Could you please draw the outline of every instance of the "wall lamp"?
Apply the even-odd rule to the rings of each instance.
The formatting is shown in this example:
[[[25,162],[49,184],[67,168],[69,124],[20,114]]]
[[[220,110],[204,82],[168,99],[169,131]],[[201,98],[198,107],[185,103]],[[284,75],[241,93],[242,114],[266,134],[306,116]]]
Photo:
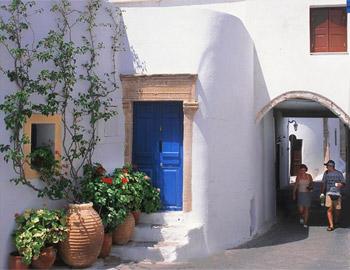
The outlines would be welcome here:
[[[292,123],[294,123],[293,126],[295,131],[297,131],[298,125],[296,121],[294,120],[290,120],[292,121],[288,120],[288,125]]]

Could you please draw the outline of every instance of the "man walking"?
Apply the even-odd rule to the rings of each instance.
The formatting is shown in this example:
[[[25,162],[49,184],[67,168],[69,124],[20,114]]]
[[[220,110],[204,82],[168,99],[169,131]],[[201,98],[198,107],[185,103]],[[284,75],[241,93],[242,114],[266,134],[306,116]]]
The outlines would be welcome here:
[[[327,168],[327,170],[324,174],[322,179],[321,194],[323,194],[326,190],[326,200],[325,205],[327,208],[327,216],[329,225],[326,231],[333,231],[336,225],[338,224],[341,207],[341,198],[340,189],[345,186],[345,180],[342,173],[335,169],[335,163],[333,160],[329,160],[328,162],[324,164]],[[334,221],[332,220],[334,216]]]

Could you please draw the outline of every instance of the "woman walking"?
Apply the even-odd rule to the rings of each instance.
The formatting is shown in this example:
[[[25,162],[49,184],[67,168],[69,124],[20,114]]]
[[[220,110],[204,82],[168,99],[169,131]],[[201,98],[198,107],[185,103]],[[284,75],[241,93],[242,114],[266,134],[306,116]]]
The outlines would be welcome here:
[[[302,163],[299,167],[299,171],[296,180],[293,191],[293,200],[295,200],[297,194],[298,202],[297,200],[299,210],[300,218],[300,223],[304,225],[305,228],[309,227],[308,226],[309,212],[309,208],[311,204],[312,197],[313,181],[312,177],[310,174],[306,173],[308,169],[306,165]],[[298,194],[295,193],[298,191]]]

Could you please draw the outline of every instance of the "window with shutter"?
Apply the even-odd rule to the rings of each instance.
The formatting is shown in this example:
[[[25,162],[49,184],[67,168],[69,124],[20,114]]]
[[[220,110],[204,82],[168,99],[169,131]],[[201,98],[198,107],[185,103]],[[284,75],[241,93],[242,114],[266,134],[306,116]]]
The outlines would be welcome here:
[[[345,7],[335,7],[333,8],[314,8],[310,9],[310,52],[347,52],[347,15]]]

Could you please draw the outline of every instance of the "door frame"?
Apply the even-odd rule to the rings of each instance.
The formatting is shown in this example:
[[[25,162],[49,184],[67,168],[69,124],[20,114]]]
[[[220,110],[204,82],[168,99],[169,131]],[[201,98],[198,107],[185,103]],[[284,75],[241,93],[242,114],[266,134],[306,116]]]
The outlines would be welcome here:
[[[196,96],[196,83],[198,76],[195,74],[159,74],[155,75],[120,75],[123,91],[123,95],[122,99],[125,121],[125,133],[124,156],[124,163],[132,163],[133,121],[133,102],[140,101],[183,101],[183,106],[184,119],[183,126],[183,212],[190,212],[192,209],[192,143],[193,125],[194,113],[198,110],[199,106]]]

